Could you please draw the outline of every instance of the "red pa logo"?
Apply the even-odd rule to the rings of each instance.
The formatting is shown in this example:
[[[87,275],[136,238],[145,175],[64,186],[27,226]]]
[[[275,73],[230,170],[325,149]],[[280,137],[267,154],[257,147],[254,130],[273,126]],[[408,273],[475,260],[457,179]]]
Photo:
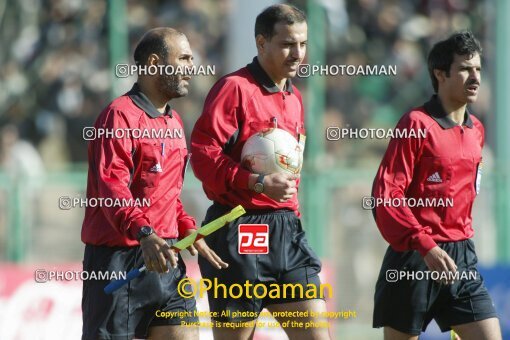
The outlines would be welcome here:
[[[269,238],[268,233],[269,229],[269,225],[265,224],[240,224],[238,227],[238,250],[239,254],[267,254],[269,251]]]

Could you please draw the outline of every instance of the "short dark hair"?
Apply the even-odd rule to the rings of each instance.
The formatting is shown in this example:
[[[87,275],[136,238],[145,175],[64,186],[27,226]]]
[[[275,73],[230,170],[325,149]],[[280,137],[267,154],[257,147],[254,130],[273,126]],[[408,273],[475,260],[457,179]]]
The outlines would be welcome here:
[[[134,59],[136,64],[138,65],[146,63],[148,58],[151,54],[155,54],[164,59],[168,58],[169,50],[168,39],[177,36],[185,36],[183,33],[177,30],[170,27],[159,27],[150,30],[144,34],[140,41],[136,47],[134,53]]]
[[[471,58],[477,52],[481,57],[482,49],[480,44],[471,31],[461,31],[453,34],[447,39],[436,43],[431,50],[428,56],[428,69],[434,90],[437,94],[438,88],[438,81],[434,74],[434,69],[437,69],[445,71],[447,76],[450,77],[450,69],[454,59],[454,55],[467,55]]]
[[[168,56],[168,46],[164,37],[159,35],[152,35],[141,40],[136,47],[134,53],[134,60],[136,65],[144,65],[151,54],[155,54],[165,60]]]
[[[306,22],[306,16],[303,11],[291,5],[277,4],[278,5],[273,5],[266,8],[257,16],[255,24],[255,37],[260,34],[269,40],[275,35],[275,25],[280,22],[290,25],[297,23]]]

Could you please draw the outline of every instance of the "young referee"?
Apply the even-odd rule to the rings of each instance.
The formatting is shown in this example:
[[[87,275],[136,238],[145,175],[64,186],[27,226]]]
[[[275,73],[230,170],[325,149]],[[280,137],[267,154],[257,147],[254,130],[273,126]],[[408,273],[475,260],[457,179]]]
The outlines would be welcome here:
[[[218,270],[199,257],[199,264],[203,277],[230,286],[234,284],[280,284],[291,283],[301,285],[306,289],[310,283],[319,290],[321,263],[308,244],[299,218],[297,193],[299,176],[276,173],[265,176],[254,175],[240,165],[240,156],[244,143],[250,136],[267,128],[276,127],[286,130],[298,139],[298,134],[304,134],[304,111],[301,95],[290,79],[296,75],[298,66],[305,56],[307,37],[307,27],[305,15],[300,9],[287,5],[274,5],[267,8],[256,17],[255,37],[258,54],[248,66],[222,78],[213,86],[206,99],[203,111],[194,128],[191,139],[192,158],[191,163],[196,176],[202,181],[205,192],[214,203],[208,210],[204,224],[216,218],[240,203],[247,209],[247,213],[235,222],[206,238],[207,243],[230,266],[226,269]],[[238,322],[254,320],[262,309],[266,308],[271,312],[284,312],[303,311],[305,316],[311,311],[326,312],[325,301],[304,296],[272,298],[256,298],[252,292],[239,297],[215,297],[210,291],[208,297],[211,311],[219,313],[218,322]],[[267,254],[240,254],[238,248],[238,224],[268,224],[269,250]],[[305,329],[285,327],[285,331],[290,338],[329,339],[328,329],[320,327]],[[254,328],[247,327],[233,330],[225,326],[213,328],[214,338],[219,339],[247,339],[253,336]],[[319,318],[305,317],[295,320],[303,322],[311,321],[318,322]],[[278,315],[277,320],[281,323],[295,319]]]
[[[385,255],[376,286],[373,327],[384,327],[384,339],[416,339],[434,318],[443,332],[453,329],[464,340],[498,340],[502,338],[495,308],[477,268],[477,259],[472,238],[474,233],[471,214],[473,202],[479,190],[482,164],[482,149],[484,142],[484,129],[480,121],[468,111],[466,105],[476,101],[480,84],[481,56],[481,45],[470,32],[459,32],[434,45],[428,57],[428,67],[435,93],[429,101],[405,114],[396,126],[402,130],[426,130],[426,138],[391,139],[374,181],[373,194],[375,201],[401,202],[392,206],[388,204],[379,204],[373,210],[377,225],[384,239],[390,244]],[[405,205],[405,200],[409,198],[427,200],[435,203],[411,207]]]

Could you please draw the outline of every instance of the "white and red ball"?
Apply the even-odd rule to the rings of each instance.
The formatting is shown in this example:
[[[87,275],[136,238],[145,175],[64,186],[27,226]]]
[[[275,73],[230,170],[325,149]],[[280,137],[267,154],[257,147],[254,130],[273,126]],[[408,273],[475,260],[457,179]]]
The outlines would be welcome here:
[[[277,172],[294,174],[298,174],[301,170],[303,162],[303,146],[288,132],[284,130],[276,128],[272,128],[255,134],[248,138],[242,149],[241,158],[242,165],[253,173],[266,175]]]

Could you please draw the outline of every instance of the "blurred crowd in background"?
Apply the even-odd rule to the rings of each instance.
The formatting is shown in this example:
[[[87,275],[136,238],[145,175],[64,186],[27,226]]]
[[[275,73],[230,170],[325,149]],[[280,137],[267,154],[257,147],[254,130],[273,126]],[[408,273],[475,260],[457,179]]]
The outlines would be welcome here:
[[[92,126],[97,116],[111,99],[111,75],[114,70],[109,63],[107,6],[104,0],[83,1],[79,0],[64,0],[34,1],[28,0],[10,3],[0,11],[2,49],[0,59],[0,86],[3,90],[0,94],[0,126],[18,130],[20,139],[28,140],[39,153],[47,169],[64,168],[75,162],[87,162],[87,144],[82,137],[83,126]],[[127,1],[130,60],[138,39],[150,28],[161,26],[172,26],[186,33],[191,42],[197,61],[204,60],[217,66],[216,73],[221,74],[223,43],[228,30],[225,19],[228,15],[228,1],[145,1],[141,4],[134,1]],[[183,100],[182,106],[186,109],[186,120],[193,122],[201,108],[196,104],[200,103],[214,80],[205,77],[196,81],[189,97]],[[2,139],[2,165],[8,164],[12,141]]]
[[[114,70],[109,63],[107,5],[103,0],[19,0],[0,7],[0,40],[3,47],[0,52],[0,118],[1,137],[0,154],[2,168],[9,169],[12,162],[28,173],[37,171],[17,160],[24,156],[39,164],[38,153],[45,169],[65,168],[76,162],[87,162],[86,143],[82,137],[82,127],[92,125],[99,113],[111,99],[111,75]],[[360,127],[392,127],[405,110],[425,102],[432,93],[426,66],[426,54],[432,44],[455,30],[470,28],[482,42],[485,62],[492,59],[493,47],[486,38],[492,10],[484,2],[463,0],[414,0],[408,1],[378,0],[318,0],[325,7],[327,15],[327,64],[397,65],[398,76],[365,77],[335,76],[327,78],[327,107],[324,125]],[[228,18],[234,10],[230,0],[185,0],[161,1],[153,0],[143,2],[127,1],[127,18],[131,58],[137,41],[146,30],[159,26],[172,26],[184,32],[189,38],[197,64],[216,65],[216,78],[225,74],[225,44],[229,31]],[[387,141],[371,141],[364,143],[326,143],[326,149],[339,163],[355,164],[369,158],[379,159]],[[192,80],[190,95],[175,102],[175,106],[184,116],[188,135],[201,110],[205,95],[216,79],[211,77],[198,77]],[[474,110],[483,120],[490,107],[490,83],[485,82]],[[26,140],[36,152],[24,152],[21,157],[17,151],[16,140]],[[289,1],[306,11],[306,0]],[[306,81],[298,80],[299,87],[306,93]]]

